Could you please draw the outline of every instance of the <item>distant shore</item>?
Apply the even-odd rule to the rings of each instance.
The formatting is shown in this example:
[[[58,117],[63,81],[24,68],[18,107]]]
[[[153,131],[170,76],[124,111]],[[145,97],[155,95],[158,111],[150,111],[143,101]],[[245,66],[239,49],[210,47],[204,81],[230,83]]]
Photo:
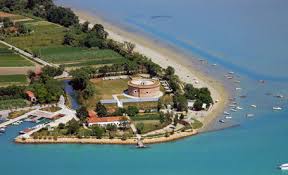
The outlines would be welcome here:
[[[175,72],[183,82],[192,84],[196,87],[207,87],[211,91],[211,95],[214,101],[216,100],[219,101],[211,107],[209,111],[202,112],[201,115],[204,116],[201,121],[203,123],[203,127],[199,132],[208,130],[215,120],[224,110],[228,102],[229,95],[225,88],[223,84],[216,80],[206,75],[201,72],[195,70],[191,64],[191,58],[173,48],[167,47],[156,42],[149,38],[128,31],[116,25],[111,24],[103,19],[88,12],[73,9],[74,12],[79,16],[80,22],[89,21],[92,25],[98,23],[102,24],[105,28],[105,29],[109,34],[109,38],[121,42],[127,41],[136,44],[135,52],[136,51],[150,58],[154,62],[158,64],[164,68],[171,66],[175,68]],[[195,83],[197,80],[197,84]]]

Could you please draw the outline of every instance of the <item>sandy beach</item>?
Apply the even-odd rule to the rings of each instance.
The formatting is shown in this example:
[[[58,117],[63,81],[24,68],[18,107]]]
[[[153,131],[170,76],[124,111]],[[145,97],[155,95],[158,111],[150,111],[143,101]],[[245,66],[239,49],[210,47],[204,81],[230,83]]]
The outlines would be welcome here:
[[[212,97],[214,101],[217,101],[209,110],[201,113],[201,116],[206,116],[200,119],[203,122],[204,126],[200,131],[206,131],[216,118],[220,114],[224,111],[224,109],[227,104],[229,95],[222,84],[209,76],[205,75],[201,72],[195,70],[191,64],[191,58],[187,57],[185,54],[180,52],[175,49],[162,45],[151,39],[128,31],[110,23],[95,15],[83,11],[72,9],[79,17],[80,22],[89,21],[93,25],[99,23],[103,25],[105,29],[109,34],[109,38],[121,42],[127,41],[135,44],[136,46],[135,51],[147,56],[154,62],[158,64],[164,68],[171,66],[175,68],[175,72],[183,82],[192,84],[196,87],[208,87],[211,92]]]

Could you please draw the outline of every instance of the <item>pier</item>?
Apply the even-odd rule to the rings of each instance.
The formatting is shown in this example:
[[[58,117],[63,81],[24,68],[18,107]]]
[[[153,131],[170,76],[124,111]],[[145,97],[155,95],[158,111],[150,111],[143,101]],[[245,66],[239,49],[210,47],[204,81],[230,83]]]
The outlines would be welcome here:
[[[137,147],[140,148],[145,148],[146,147],[143,142],[142,140],[142,136],[141,135],[137,133],[137,130],[134,124],[134,123],[131,122],[130,126],[133,132],[134,133],[135,133],[137,141]],[[130,120],[131,121],[130,117],[126,117]]]

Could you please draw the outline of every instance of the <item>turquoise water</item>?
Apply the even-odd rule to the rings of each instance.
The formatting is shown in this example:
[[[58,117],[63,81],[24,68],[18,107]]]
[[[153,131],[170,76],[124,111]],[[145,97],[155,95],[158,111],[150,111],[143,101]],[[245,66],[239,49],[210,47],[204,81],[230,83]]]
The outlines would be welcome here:
[[[134,0],[88,0],[84,1],[76,0],[58,0],[58,3],[62,3],[105,16],[109,20],[129,27],[130,31],[139,31],[154,37],[158,40],[180,48],[191,54],[209,61],[210,64],[217,63],[216,69],[204,64],[200,68],[222,80],[225,72],[234,71],[241,81],[241,85],[234,85],[227,83],[232,88],[240,86],[244,89],[233,93],[237,96],[247,94],[247,98],[237,100],[244,109],[234,114],[232,123],[237,123],[241,126],[215,132],[210,132],[175,142],[157,145],[153,145],[148,149],[140,150],[130,146],[104,145],[18,145],[12,143],[12,138],[23,128],[27,127],[27,123],[19,127],[10,127],[5,135],[0,136],[0,151],[1,159],[0,164],[1,172],[13,175],[24,174],[89,174],[151,174],[155,175],[164,174],[170,175],[186,174],[209,175],[213,174],[226,175],[276,175],[287,174],[275,168],[280,164],[288,161],[288,75],[286,70],[288,63],[288,1],[284,0],[147,0],[138,1]],[[284,110],[277,112],[272,112],[272,106],[282,106]],[[279,99],[272,96],[278,94],[283,94],[286,99]],[[248,119],[244,116],[248,113],[254,113],[255,117]],[[267,80],[264,85],[257,82],[261,79]],[[248,106],[252,104],[257,104],[256,110]],[[270,92],[273,95],[265,95]]]

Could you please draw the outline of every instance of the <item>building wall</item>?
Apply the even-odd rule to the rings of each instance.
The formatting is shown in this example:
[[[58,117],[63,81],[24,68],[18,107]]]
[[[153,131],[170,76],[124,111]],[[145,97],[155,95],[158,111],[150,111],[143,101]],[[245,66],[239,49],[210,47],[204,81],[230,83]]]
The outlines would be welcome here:
[[[130,86],[128,88],[128,94],[135,97],[154,97],[159,95],[160,90],[160,86],[156,86],[151,88],[142,88]]]

